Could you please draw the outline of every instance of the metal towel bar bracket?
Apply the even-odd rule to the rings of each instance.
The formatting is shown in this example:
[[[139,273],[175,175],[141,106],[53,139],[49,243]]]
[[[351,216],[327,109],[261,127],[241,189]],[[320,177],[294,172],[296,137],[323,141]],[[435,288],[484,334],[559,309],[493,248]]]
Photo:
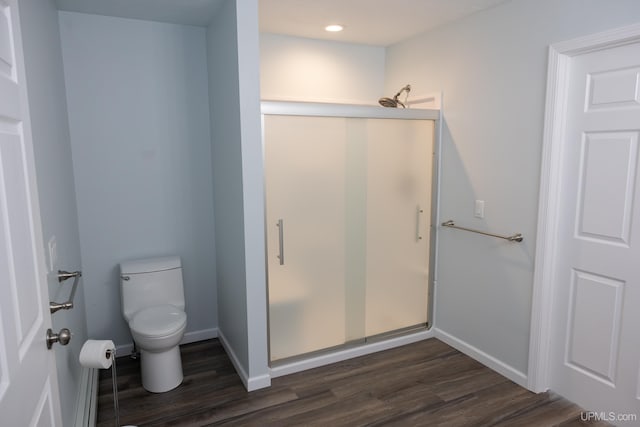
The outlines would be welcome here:
[[[507,240],[513,242],[522,242],[523,238],[522,234],[518,233],[510,236],[504,236],[495,234],[473,229],[468,228],[455,225],[454,220],[449,220],[440,224],[445,227],[449,227],[480,234],[488,236]]]
[[[70,278],[74,278],[74,280],[71,292],[68,301],[63,303],[59,303],[51,301],[50,304],[50,312],[54,313],[62,309],[68,310],[73,308],[73,302],[75,294],[79,280],[82,275],[81,271],[68,272],[62,270],[58,270],[58,280],[60,283]]]

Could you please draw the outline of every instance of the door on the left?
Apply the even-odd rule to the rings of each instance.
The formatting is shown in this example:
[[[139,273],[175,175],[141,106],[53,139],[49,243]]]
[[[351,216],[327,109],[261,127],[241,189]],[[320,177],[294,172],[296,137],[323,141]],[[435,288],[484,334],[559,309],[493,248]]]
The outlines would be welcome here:
[[[46,349],[46,330],[51,327],[42,235],[28,107],[17,0],[0,0],[0,417],[2,426],[61,426],[61,419],[58,386],[53,351]]]

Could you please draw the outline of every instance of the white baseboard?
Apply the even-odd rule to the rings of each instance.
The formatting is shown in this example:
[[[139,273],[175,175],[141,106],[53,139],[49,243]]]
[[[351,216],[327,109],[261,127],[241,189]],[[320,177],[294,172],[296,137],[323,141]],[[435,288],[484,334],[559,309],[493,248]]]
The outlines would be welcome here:
[[[435,337],[493,370],[497,372],[519,385],[525,388],[528,386],[527,375],[521,372],[488,354],[460,339],[439,329],[435,328]]]
[[[217,338],[219,332],[218,328],[211,328],[209,329],[200,330],[196,331],[186,332],[180,344],[185,344],[202,341],[210,339]]]
[[[219,339],[225,351],[229,357],[244,385],[247,390],[251,391],[271,386],[271,376],[267,374],[255,377],[251,377],[247,374],[232,348],[222,333],[218,328],[211,328],[197,331],[186,332],[180,344],[181,345],[215,338]],[[133,350],[133,343],[128,343],[122,345],[116,346],[116,356],[122,356],[130,354]]]
[[[183,338],[180,343],[180,345],[216,338],[218,337],[218,328],[210,328],[201,330],[186,332]],[[131,353],[133,349],[133,342],[125,344],[116,346],[116,356],[123,356]]]
[[[269,387],[271,384],[271,376],[267,374],[259,376],[251,377],[247,374],[235,352],[222,332],[223,331],[218,331],[218,338],[245,387],[249,392],[263,388]]]
[[[271,387],[271,378],[270,374],[265,374],[258,376],[250,377],[247,382],[246,387],[249,392],[261,389]]]
[[[392,338],[386,340],[329,353],[277,366],[270,369],[271,377],[274,378],[330,364],[369,354],[413,343],[434,337],[433,329],[418,332],[408,335]]]
[[[76,408],[75,427],[93,427],[96,425],[97,413],[98,384],[98,369],[95,369],[83,367],[80,376],[80,380],[76,402]]]
[[[231,361],[236,371],[244,385],[249,392],[249,377],[238,358],[233,349],[222,332],[223,331],[218,331],[218,338],[225,351],[227,355]]]

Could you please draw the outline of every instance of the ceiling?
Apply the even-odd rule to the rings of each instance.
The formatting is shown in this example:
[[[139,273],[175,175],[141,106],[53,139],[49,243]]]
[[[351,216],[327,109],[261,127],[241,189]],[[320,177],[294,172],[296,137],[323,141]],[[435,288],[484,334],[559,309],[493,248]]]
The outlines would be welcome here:
[[[210,23],[218,8],[224,0],[56,0],[57,7],[60,10],[136,19],[148,20],[187,25],[206,26]]]
[[[260,9],[259,14],[260,31],[285,35],[380,46],[387,46],[447,23],[510,0],[258,0]],[[55,0],[60,10],[189,25],[207,26],[224,0]],[[345,26],[344,32],[328,34],[323,28],[330,23],[338,23]]]
[[[510,0],[259,0],[260,12],[260,31],[295,36],[381,46],[388,46],[431,29]],[[325,25],[336,23],[344,25],[346,29],[339,33],[329,33],[324,30]]]

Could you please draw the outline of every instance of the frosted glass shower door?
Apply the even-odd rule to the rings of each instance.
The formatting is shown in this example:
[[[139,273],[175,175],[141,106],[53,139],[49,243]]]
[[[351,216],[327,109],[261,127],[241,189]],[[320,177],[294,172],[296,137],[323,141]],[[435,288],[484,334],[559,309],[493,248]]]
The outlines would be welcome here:
[[[340,118],[265,115],[263,128],[265,145],[266,214],[269,290],[270,356],[272,361],[339,345],[345,342],[345,118]]]
[[[366,336],[371,336],[427,323],[429,262],[434,121],[428,120],[367,119],[367,191],[366,284]]]

